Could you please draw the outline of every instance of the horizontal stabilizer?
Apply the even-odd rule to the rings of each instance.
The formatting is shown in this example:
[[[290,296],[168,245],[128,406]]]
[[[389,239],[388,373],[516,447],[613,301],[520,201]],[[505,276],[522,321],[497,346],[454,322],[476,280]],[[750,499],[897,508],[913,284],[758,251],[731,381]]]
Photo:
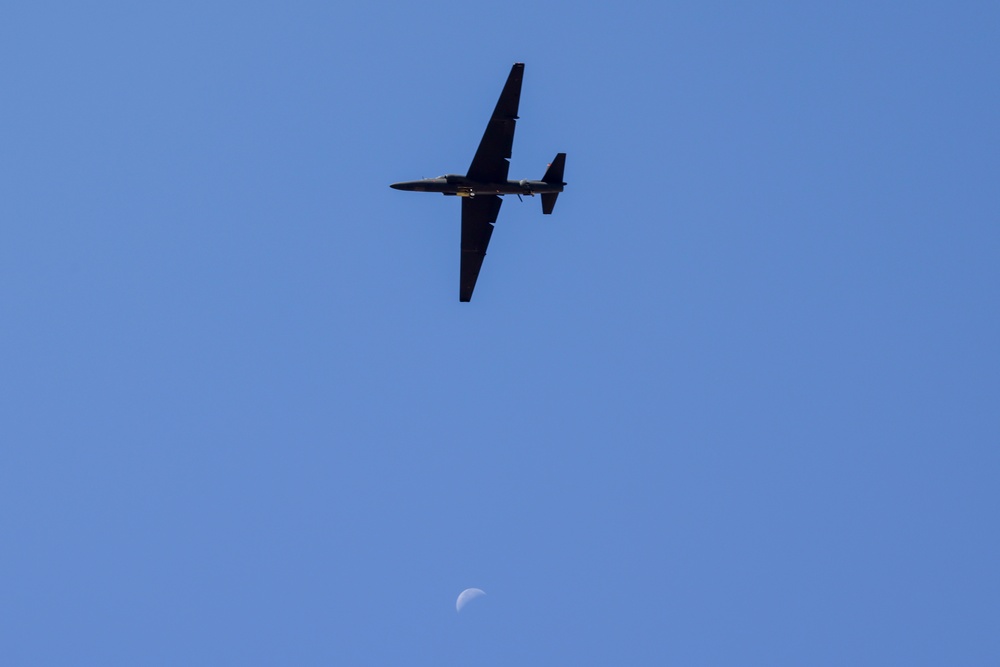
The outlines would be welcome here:
[[[543,214],[551,214],[555,204],[559,193],[543,193],[541,196],[542,208]]]

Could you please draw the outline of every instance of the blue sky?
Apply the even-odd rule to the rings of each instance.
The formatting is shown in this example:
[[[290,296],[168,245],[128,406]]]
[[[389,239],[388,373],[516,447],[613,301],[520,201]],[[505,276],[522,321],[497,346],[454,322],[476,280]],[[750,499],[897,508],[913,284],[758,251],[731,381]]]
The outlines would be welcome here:
[[[0,309],[0,662],[12,665],[602,665],[996,664],[1000,657],[1000,541],[997,536],[1000,464],[1000,241],[999,10],[994,3],[543,3],[534,5],[208,2],[155,5],[34,2],[8,8],[0,25]],[[472,304],[458,303],[459,207],[455,198],[391,191],[388,183],[466,170],[512,62],[527,63],[510,176],[538,179],[556,152],[567,152],[566,189],[551,217],[534,201],[505,201]],[[469,586],[487,591],[457,615],[454,598]]]

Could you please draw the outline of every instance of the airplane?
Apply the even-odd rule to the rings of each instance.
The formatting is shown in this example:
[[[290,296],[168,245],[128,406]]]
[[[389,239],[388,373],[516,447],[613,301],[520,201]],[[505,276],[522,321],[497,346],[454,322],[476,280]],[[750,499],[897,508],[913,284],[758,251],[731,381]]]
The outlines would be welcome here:
[[[509,194],[534,196],[540,194],[543,214],[551,214],[558,196],[566,184],[563,180],[566,153],[558,153],[540,180],[507,180],[524,69],[524,63],[514,63],[468,171],[465,175],[449,174],[434,178],[394,183],[389,186],[398,190],[424,192],[435,192],[462,198],[461,260],[460,267],[460,302],[470,302],[502,202],[501,196]]]

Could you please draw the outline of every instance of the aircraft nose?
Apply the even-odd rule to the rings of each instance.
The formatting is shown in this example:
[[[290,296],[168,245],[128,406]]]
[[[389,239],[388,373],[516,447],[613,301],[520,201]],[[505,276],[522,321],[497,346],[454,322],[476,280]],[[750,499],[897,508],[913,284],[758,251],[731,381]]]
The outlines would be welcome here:
[[[408,190],[412,188],[412,184],[408,182],[400,182],[391,184],[390,185],[391,188],[399,190]]]

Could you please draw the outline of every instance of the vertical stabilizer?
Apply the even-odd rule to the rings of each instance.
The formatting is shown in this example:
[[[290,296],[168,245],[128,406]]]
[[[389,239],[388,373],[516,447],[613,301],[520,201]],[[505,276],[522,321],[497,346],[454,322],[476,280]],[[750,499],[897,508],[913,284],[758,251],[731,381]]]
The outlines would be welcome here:
[[[542,180],[547,183],[564,185],[563,180],[566,153],[559,153],[548,167]]]
[[[564,172],[566,153],[559,153],[548,167],[542,179],[543,183],[564,186],[563,178]],[[557,199],[559,193],[543,193],[541,196],[543,214],[551,214]]]

